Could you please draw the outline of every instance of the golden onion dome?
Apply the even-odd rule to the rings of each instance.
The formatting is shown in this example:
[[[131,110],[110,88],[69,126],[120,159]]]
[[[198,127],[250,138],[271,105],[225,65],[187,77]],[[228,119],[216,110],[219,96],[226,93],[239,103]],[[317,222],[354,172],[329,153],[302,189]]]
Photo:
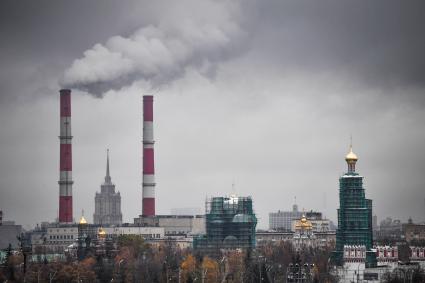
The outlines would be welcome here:
[[[357,155],[352,151],[352,147],[350,147],[350,152],[346,155],[345,160],[348,161],[357,161],[358,159]]]
[[[98,237],[103,238],[107,237],[106,236],[106,231],[101,227],[100,226],[98,233]]]
[[[85,218],[83,217],[85,216],[82,216],[79,222],[79,224],[87,224],[87,222]]]
[[[295,228],[297,229],[308,230],[312,229],[312,225],[311,221],[307,220],[306,216],[304,215],[303,214],[301,219],[296,221]]]

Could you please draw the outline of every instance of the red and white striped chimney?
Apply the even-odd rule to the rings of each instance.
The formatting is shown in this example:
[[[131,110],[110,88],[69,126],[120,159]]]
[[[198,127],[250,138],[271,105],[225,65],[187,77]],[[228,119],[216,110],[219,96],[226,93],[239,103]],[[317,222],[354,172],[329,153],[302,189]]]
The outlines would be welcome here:
[[[60,161],[59,192],[59,223],[73,223],[72,186],[73,183],[72,178],[72,146],[71,123],[71,90],[67,89],[62,89],[60,92],[60,137],[59,135],[60,143]]]
[[[154,151],[153,128],[153,95],[144,95],[143,98],[143,194],[143,201],[142,216],[155,216],[155,188],[154,165]]]

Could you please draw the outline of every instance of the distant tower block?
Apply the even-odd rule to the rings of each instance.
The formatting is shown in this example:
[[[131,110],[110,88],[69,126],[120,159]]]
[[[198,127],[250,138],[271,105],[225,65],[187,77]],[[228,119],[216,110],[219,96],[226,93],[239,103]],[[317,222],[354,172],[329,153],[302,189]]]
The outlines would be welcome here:
[[[59,188],[59,223],[73,223],[72,185],[73,184],[72,177],[72,146],[71,123],[71,90],[67,89],[62,89],[60,92],[60,137],[59,135],[60,143],[60,165]]]
[[[143,201],[142,206],[143,204],[142,216],[155,216],[155,188],[154,165],[154,150],[153,127],[153,96],[149,95],[145,95],[143,98]]]

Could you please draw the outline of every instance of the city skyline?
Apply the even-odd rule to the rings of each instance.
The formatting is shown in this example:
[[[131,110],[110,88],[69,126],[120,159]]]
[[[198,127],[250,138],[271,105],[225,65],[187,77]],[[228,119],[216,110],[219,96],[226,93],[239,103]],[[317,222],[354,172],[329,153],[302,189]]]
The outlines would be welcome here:
[[[5,219],[32,226],[42,221],[53,221],[57,216],[59,153],[58,144],[59,90],[65,83],[72,86],[73,176],[73,207],[75,222],[83,210],[88,217],[94,213],[93,197],[104,177],[104,154],[107,147],[114,152],[111,162],[122,199],[123,222],[130,222],[142,212],[142,94],[154,94],[155,138],[156,214],[168,214],[175,207],[202,207],[206,196],[229,195],[235,191],[239,195],[252,196],[259,228],[267,228],[269,211],[290,210],[295,195],[300,208],[322,211],[326,217],[335,222],[338,203],[338,178],[345,170],[344,158],[349,148],[349,136],[353,134],[353,147],[359,158],[358,172],[365,177],[366,196],[373,200],[373,210],[380,220],[388,216],[406,221],[411,216],[415,222],[425,221],[425,160],[424,61],[418,5],[424,5],[414,1],[402,7],[391,1],[361,2],[347,6],[329,0],[313,13],[303,0],[295,4],[273,2],[205,2],[187,1],[187,5],[167,4],[172,12],[162,10],[164,3],[132,2],[122,6],[109,1],[101,7],[87,2],[83,7],[62,1],[53,4],[42,1],[25,10],[12,2],[6,2],[7,9],[1,9],[0,31],[9,39],[0,49],[0,119],[3,133],[0,138],[0,205]],[[159,43],[169,44],[164,38],[172,38],[185,44],[180,57],[148,61],[152,69],[148,72],[141,63],[128,69],[103,66],[107,79],[95,72],[98,61],[93,61],[86,51],[131,49],[134,42],[141,48],[136,36],[139,30],[145,38],[150,30]],[[75,62],[89,61],[95,68],[85,75]],[[200,43],[191,41],[193,35],[202,35]],[[18,13],[26,15],[19,21],[13,16]],[[115,35],[129,40],[116,41]],[[190,18],[196,10],[199,16]]]

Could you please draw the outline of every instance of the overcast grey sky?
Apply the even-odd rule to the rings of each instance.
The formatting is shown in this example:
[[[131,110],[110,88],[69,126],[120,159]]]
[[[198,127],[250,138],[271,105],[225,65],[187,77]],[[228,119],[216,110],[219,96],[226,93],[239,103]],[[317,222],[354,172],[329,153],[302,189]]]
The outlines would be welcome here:
[[[366,195],[373,200],[373,208],[379,219],[389,216],[406,220],[410,216],[416,221],[425,221],[425,36],[425,1],[252,1],[195,1],[2,1],[0,8],[0,126],[0,206],[5,218],[27,225],[55,218],[58,210],[59,118],[59,90],[63,85],[73,89],[72,101],[74,204],[74,216],[77,220],[83,208],[90,221],[94,208],[94,195],[99,189],[105,173],[106,148],[110,148],[112,180],[121,194],[124,220],[129,222],[141,212],[142,94],[154,93],[156,173],[157,179],[156,202],[158,213],[166,214],[176,207],[204,207],[205,196],[231,194],[233,181],[238,195],[252,195],[260,229],[268,226],[268,212],[290,209],[296,195],[299,208],[319,210],[335,222],[338,203],[338,178],[346,169],[344,157],[348,150],[350,133],[353,135],[354,150],[359,157],[357,169],[365,178]]]

